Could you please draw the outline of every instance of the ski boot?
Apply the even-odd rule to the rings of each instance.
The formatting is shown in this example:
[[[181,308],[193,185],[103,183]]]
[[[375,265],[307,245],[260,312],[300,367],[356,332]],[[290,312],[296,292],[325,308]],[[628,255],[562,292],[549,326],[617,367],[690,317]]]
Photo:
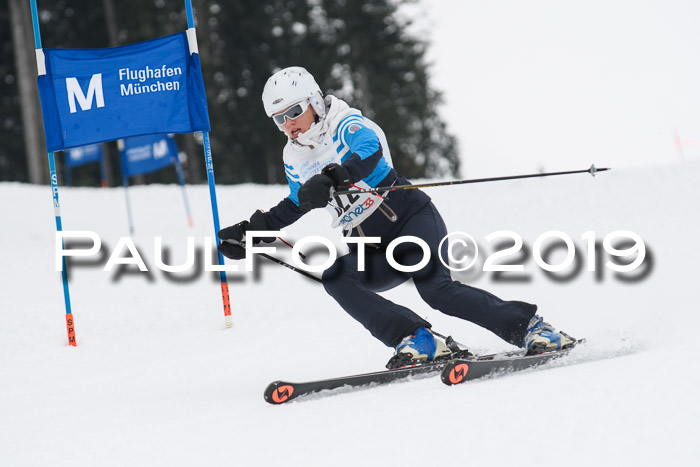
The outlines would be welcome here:
[[[531,355],[573,347],[576,343],[575,339],[562,332],[556,331],[554,327],[547,323],[539,316],[535,315],[531,320],[528,327],[527,333],[524,340],[524,346],[527,350],[527,355]]]
[[[447,344],[440,339],[433,335],[431,331],[423,327],[415,331],[415,333],[406,337],[398,344],[394,355],[389,361],[386,366],[388,369],[392,369],[439,360],[445,360],[449,359],[452,353],[459,349],[451,338],[447,337]]]

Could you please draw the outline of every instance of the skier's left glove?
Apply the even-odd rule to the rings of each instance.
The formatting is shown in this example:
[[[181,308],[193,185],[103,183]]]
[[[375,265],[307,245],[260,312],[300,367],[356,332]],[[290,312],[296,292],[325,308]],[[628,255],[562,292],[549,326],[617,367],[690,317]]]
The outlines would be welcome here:
[[[317,208],[325,207],[332,196],[339,186],[350,186],[350,179],[347,171],[342,165],[336,164],[330,164],[324,168],[320,174],[316,174],[303,184],[298,193],[299,206],[302,210],[307,211]]]
[[[243,221],[220,230],[217,235],[222,240],[217,248],[222,254],[228,258],[236,260],[242,259],[246,257],[245,244],[247,231],[262,231],[269,230],[264,213],[258,209],[251,217],[249,221]],[[256,237],[253,244],[257,244],[261,241],[268,243],[275,241],[275,237]]]

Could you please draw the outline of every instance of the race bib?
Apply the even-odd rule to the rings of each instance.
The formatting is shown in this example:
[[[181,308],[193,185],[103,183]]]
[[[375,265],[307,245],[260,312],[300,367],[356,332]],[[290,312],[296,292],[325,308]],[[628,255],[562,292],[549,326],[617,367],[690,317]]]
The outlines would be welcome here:
[[[332,227],[341,227],[345,230],[349,230],[360,224],[372,214],[379,206],[383,202],[383,198],[373,193],[359,193],[357,194],[351,194],[335,195],[331,200],[326,208],[333,218],[332,223]],[[370,186],[363,182],[359,182],[355,185],[359,188],[370,188]]]

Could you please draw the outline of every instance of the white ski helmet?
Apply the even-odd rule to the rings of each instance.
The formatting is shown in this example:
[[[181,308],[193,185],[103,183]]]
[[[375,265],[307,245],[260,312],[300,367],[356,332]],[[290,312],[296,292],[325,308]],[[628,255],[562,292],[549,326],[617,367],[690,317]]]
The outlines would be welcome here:
[[[262,98],[265,110],[268,117],[297,103],[307,100],[310,104],[316,113],[321,118],[325,116],[325,106],[321,90],[314,78],[304,67],[288,67],[277,72],[268,79],[263,91]]]

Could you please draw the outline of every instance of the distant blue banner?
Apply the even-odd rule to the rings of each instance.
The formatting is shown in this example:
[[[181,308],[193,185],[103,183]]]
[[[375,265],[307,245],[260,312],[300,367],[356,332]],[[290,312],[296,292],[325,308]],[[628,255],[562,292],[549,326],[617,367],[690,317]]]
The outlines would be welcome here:
[[[178,151],[174,138],[168,135],[147,135],[135,137],[125,139],[121,150],[122,172],[125,177],[148,173],[155,171],[167,166],[178,163]]]
[[[196,43],[192,43],[192,51],[186,31],[146,42],[108,49],[43,49],[43,56],[38,52],[39,75],[38,80],[48,151],[54,151],[94,143],[147,134],[182,133],[210,130],[207,105]]]
[[[74,167],[93,162],[100,162],[102,155],[102,144],[92,144],[69,149],[65,151],[65,163],[66,167]]]

